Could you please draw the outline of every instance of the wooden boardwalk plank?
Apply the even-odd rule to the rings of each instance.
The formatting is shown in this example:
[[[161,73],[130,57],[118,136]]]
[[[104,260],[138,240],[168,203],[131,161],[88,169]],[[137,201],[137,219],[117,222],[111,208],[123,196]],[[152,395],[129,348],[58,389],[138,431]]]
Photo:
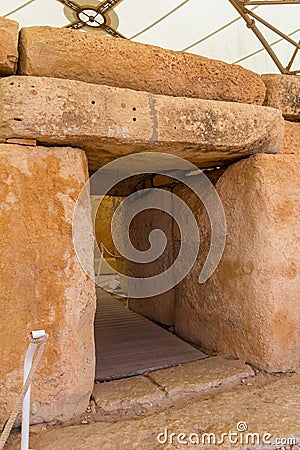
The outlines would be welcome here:
[[[97,289],[98,304],[95,320],[96,366],[95,378],[99,381],[106,381],[140,374],[151,371],[205,358],[205,354],[183,341],[171,333],[155,324],[146,318],[126,308],[122,303],[103,291]]]

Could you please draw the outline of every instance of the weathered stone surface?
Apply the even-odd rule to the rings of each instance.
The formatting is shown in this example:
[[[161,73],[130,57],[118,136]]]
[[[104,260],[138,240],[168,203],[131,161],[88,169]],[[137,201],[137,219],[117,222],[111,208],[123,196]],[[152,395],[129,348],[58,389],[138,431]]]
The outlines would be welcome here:
[[[152,404],[160,402],[164,399],[165,395],[158,387],[147,378],[143,376],[139,376],[137,377],[127,378],[106,383],[96,384],[94,388],[93,395],[94,400],[97,406],[106,412],[115,412],[119,410],[128,410],[135,407]]]
[[[137,262],[126,260],[126,273],[128,276],[147,279],[163,273],[173,264],[172,228],[173,220],[171,216],[164,211],[172,208],[171,199],[161,199],[161,210],[149,208],[143,211],[146,206],[153,202],[156,196],[155,191],[148,191],[130,202],[127,207],[126,212],[128,214],[137,213],[130,225],[129,237],[134,247],[139,250],[144,252],[149,249],[149,235],[154,230],[159,229],[165,234],[166,240],[166,248],[158,258],[151,262],[142,264]],[[159,323],[169,326],[174,325],[174,315],[175,289],[171,289],[165,292],[163,283],[161,283],[162,293],[148,298],[131,298],[133,289],[130,286],[128,292],[130,300],[129,305],[132,310]],[[158,285],[159,281],[152,281]]]
[[[139,450],[180,449],[184,448],[191,449],[199,448],[228,450],[234,448],[242,450],[292,447],[292,442],[286,439],[293,438],[297,444],[292,449],[297,450],[300,445],[300,435],[299,431],[300,413],[299,399],[297,393],[299,389],[300,375],[295,374],[290,376],[273,380],[262,386],[239,386],[227,392],[220,393],[201,401],[190,402],[182,408],[170,408],[158,414],[133,420],[118,421],[114,423],[94,423],[87,426],[76,426],[60,428],[33,436],[31,440],[31,447],[37,450],[53,450],[59,442],[60,450],[81,450],[85,448],[96,450],[100,448],[106,450]],[[18,450],[21,442],[17,439],[7,446],[7,450]],[[165,445],[158,442],[158,435],[162,433],[160,442],[164,442],[164,435],[167,429],[167,441]],[[244,424],[247,429],[245,432],[239,432]],[[180,443],[180,439],[184,441],[188,441],[187,445]],[[228,435],[230,432],[237,433],[231,435],[231,442]],[[264,436],[269,439],[264,441]],[[171,433],[175,433],[172,438]]]
[[[100,242],[102,242],[104,249],[104,260],[103,260],[101,273],[107,271],[111,274],[111,269],[105,265],[106,260],[110,266],[117,271],[116,259],[111,255],[118,255],[113,241],[111,229],[111,222],[115,211],[123,199],[123,197],[111,196],[99,196],[91,195],[91,202],[94,231],[96,239],[100,249]],[[95,273],[98,273],[100,255],[96,256],[94,261]]]
[[[109,196],[99,196],[91,195],[91,205],[92,207],[93,219],[95,216],[94,227],[95,234],[98,244],[101,240],[105,248],[109,252],[114,255],[116,255],[116,249],[113,241],[111,229],[111,222],[115,211],[123,200],[123,197]],[[109,256],[108,252],[104,256]]]
[[[18,48],[19,24],[15,21],[0,17],[0,76],[12,75],[16,73],[17,69],[18,57]]]
[[[88,405],[93,386],[95,362],[93,328],[95,305],[95,293],[94,284],[88,277],[79,264],[72,241],[72,219],[75,202],[87,178],[87,162],[83,151],[72,148],[57,148],[31,147],[4,144],[0,146],[0,227],[1,231],[0,252],[0,408],[0,426],[10,414],[18,392],[22,384],[24,358],[28,344],[27,338],[32,330],[45,329],[49,336],[48,343],[32,387],[32,424],[53,419],[65,420],[82,413]],[[91,226],[89,201],[82,208],[82,246],[92,271],[93,259],[93,242],[85,236]]]
[[[300,123],[285,121],[285,133],[282,145],[279,153],[291,154],[295,154],[300,155]]]
[[[22,28],[20,35],[20,74],[24,75],[52,77],[85,81],[91,83],[102,84],[172,96],[201,98],[215,100],[232,101],[244,103],[262,104],[265,96],[265,87],[260,76],[241,67],[191,54],[166,50],[158,47],[136,43],[132,41],[101,36],[96,33],[83,33],[79,31],[46,27]]]
[[[268,75],[263,75],[262,77],[267,89],[265,103],[265,105],[282,110],[283,115],[287,120],[296,121],[300,121],[300,77],[295,75],[289,75],[272,74]]]
[[[188,395],[193,395],[205,392],[217,387],[226,385],[254,375],[253,370],[242,361],[226,359],[221,357],[213,357],[198,361],[167,369],[157,371],[149,374],[150,378],[154,380],[156,384],[162,387],[168,395],[174,400],[179,399]]]
[[[210,225],[206,214],[194,199],[192,203],[199,225],[203,244],[198,261],[188,276],[181,284],[176,292],[175,325],[178,334],[206,348],[242,358],[258,367],[271,371],[285,371],[297,369],[300,365],[300,318],[299,295],[300,260],[298,246],[300,235],[300,181],[299,177],[300,161],[298,155],[257,155],[228,167],[215,186],[224,206],[227,223],[227,241],[225,251],[219,266],[211,278],[205,284],[199,284],[198,279],[210,242]]]
[[[92,171],[105,163],[117,157],[131,153],[146,151],[161,151],[177,155],[203,166],[210,166],[237,160],[250,154],[262,152],[277,153],[284,132],[283,121],[280,111],[259,106],[194,99],[157,96],[148,93],[104,86],[98,86],[76,81],[31,77],[14,77],[0,80],[0,138],[31,138],[43,143],[76,146],[86,149]]]
[[[217,388],[224,388],[224,387],[242,380],[245,382],[247,378],[255,376],[253,370],[242,361],[228,359],[220,357],[212,357],[199,361],[180,365],[167,369],[151,372],[145,376],[139,376],[105,383],[95,384],[93,394],[93,398],[96,404],[100,409],[99,414],[125,412],[128,414],[136,413],[137,415],[141,407],[151,407],[153,411],[157,411],[188,401],[192,398],[197,398],[201,394],[206,393],[215,394]]]

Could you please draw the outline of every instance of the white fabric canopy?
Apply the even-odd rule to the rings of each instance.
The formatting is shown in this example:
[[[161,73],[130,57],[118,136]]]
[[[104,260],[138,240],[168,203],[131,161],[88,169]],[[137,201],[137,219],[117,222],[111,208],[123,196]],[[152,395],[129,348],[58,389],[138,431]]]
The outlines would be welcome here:
[[[138,42],[156,45],[169,49],[182,50],[225,61],[231,63],[237,63],[259,73],[277,73],[278,69],[260,42],[251,30],[247,28],[244,21],[228,0],[123,0],[116,3],[110,11],[111,25],[119,33],[125,37]],[[64,5],[62,0],[0,0],[0,15],[16,20],[20,23],[21,27],[27,26],[46,25],[57,27],[62,27],[66,26],[76,19],[76,13],[69,7]],[[260,16],[285,33],[291,36],[296,42],[300,42],[300,4],[289,5],[271,5],[249,6]],[[295,49],[292,45],[264,26],[259,26],[262,32],[283,63],[287,65]],[[89,5],[93,8],[104,2],[96,0],[73,0],[76,5]],[[299,51],[294,64],[294,69],[300,69],[300,53]],[[101,29],[84,27],[83,31],[101,31]]]

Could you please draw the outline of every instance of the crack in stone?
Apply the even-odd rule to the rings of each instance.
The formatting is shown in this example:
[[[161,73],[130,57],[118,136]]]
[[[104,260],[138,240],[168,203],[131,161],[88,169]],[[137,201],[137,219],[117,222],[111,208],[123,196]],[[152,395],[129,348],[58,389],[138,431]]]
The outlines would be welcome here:
[[[156,100],[154,95],[150,94],[149,93],[149,98],[150,114],[152,118],[153,130],[152,136],[151,137],[149,141],[149,144],[152,145],[156,143],[158,139],[158,120],[156,106]]]
[[[150,374],[144,374],[143,377],[147,378],[151,383],[164,393],[167,398],[168,396],[168,394],[165,387],[161,385],[157,382],[156,381],[156,380],[152,378]]]

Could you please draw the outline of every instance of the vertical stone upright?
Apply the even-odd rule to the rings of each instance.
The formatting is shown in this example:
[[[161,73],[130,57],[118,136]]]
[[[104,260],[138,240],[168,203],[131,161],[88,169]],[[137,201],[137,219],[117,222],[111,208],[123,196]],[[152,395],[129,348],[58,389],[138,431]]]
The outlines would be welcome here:
[[[275,155],[257,155],[230,166],[216,183],[216,188],[224,206],[227,222],[227,242],[223,258],[213,276],[202,286],[196,282],[209,247],[210,229],[208,218],[201,204],[192,205],[197,218],[204,243],[195,266],[186,279],[178,286],[176,294],[175,319],[177,333],[207,349],[238,356],[259,367],[271,371],[286,371],[298,369],[300,365],[300,308],[299,303],[300,261],[299,257],[300,227],[300,180],[299,176],[300,164],[300,77],[268,74],[262,77],[266,87],[265,105],[280,110],[285,119],[285,135],[279,153]],[[187,195],[181,190],[181,196]]]
[[[197,280],[209,245],[210,233],[210,225],[207,216],[200,205],[194,205],[202,237],[205,243],[202,247],[197,263],[191,272],[178,288],[176,293],[175,322],[176,331],[181,336],[207,349],[242,358],[256,366],[269,371],[285,371],[294,370],[300,367],[300,313],[299,298],[300,268],[299,246],[300,238],[300,161],[298,155],[256,155],[229,167],[217,182],[216,189],[222,201],[227,221],[227,243],[221,262],[212,277],[205,284],[198,284]]]
[[[82,150],[71,148],[50,148],[0,144],[0,226],[1,230],[0,253],[0,361],[0,424],[6,420],[11,411],[22,383],[24,358],[28,344],[28,336],[33,329],[45,329],[49,336],[46,349],[32,385],[32,424],[52,419],[67,420],[85,411],[93,388],[95,361],[93,326],[95,307],[95,294],[94,283],[80,265],[73,244],[72,229],[73,213],[78,196],[88,177],[86,156]],[[82,226],[82,250],[86,257],[87,271],[93,271],[93,251],[92,230],[89,197],[80,206],[80,219]]]

